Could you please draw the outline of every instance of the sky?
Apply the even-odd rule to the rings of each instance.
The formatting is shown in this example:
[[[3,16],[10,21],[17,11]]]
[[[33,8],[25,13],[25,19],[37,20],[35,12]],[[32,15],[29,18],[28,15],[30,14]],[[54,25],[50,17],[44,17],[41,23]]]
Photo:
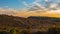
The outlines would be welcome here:
[[[22,15],[22,17],[35,16],[51,16],[56,17],[58,15],[59,18],[60,16],[60,0],[0,0],[0,14],[5,14],[9,15],[20,16],[21,17]]]
[[[23,1],[28,2],[26,3],[30,3],[34,1],[35,0],[0,0],[0,7],[6,8],[10,8],[21,9],[25,7],[23,3]]]
[[[12,8],[17,9],[21,9],[25,8],[26,10],[26,6],[24,4],[28,3],[26,4],[30,5],[34,5],[32,3],[36,1],[40,2],[38,3],[46,7],[49,5],[47,4],[53,4],[51,3],[55,4],[53,3],[58,4],[60,5],[60,0],[38,0],[40,1],[36,0],[0,0],[0,7],[5,8]],[[24,3],[25,2],[27,3]]]

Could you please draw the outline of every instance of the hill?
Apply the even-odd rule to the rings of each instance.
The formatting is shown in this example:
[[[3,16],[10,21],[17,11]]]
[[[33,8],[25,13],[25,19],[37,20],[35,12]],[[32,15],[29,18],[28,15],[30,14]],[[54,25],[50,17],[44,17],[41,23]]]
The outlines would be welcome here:
[[[0,15],[0,27],[14,27],[25,28],[30,27],[34,28],[45,27],[43,28],[48,27],[50,27],[54,25],[60,24],[60,18],[47,17],[39,16],[31,16],[27,18],[14,16],[2,15]]]

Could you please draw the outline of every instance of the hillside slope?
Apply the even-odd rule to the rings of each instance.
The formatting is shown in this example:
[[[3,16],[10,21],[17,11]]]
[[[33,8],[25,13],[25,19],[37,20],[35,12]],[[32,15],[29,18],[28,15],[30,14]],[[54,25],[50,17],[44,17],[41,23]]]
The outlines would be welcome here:
[[[49,17],[37,16],[31,16],[27,18],[21,17],[17,17],[5,15],[0,15],[0,26],[4,27],[2,26],[7,27],[16,27],[25,28],[29,26],[31,26],[33,28],[44,27],[48,27],[53,25],[60,24],[60,18],[55,18]]]

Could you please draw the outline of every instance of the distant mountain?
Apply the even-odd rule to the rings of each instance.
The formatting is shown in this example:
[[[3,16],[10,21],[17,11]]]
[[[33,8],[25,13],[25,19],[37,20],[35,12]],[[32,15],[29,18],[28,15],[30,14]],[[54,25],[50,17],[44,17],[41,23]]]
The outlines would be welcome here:
[[[52,25],[57,24],[60,22],[60,18],[55,18],[49,17],[37,16],[31,16],[27,18],[20,17],[14,16],[2,15],[0,15],[0,26],[4,27],[2,26],[9,27],[16,27],[25,28],[31,26],[33,28],[44,27],[48,27]]]
[[[33,19],[43,20],[47,20],[55,22],[60,22],[60,18],[53,17],[49,17],[39,16],[29,16],[31,17],[27,17]]]

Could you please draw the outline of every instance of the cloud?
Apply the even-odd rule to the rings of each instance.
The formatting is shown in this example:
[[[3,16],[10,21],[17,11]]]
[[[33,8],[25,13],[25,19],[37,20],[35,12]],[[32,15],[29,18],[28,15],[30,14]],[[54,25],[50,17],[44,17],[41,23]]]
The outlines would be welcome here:
[[[29,6],[25,1],[21,2],[27,7],[29,7]]]
[[[42,5],[38,3],[35,3],[35,6],[36,4],[39,8],[44,9],[46,8]]]
[[[36,2],[37,3],[32,4],[35,5],[31,7],[30,6],[29,11],[33,11],[40,12],[38,11],[43,12],[49,9],[47,9],[47,8],[40,4]]]
[[[5,11],[5,9],[3,10],[3,8],[0,8],[0,13],[1,11]]]
[[[35,16],[42,16],[53,17],[58,17],[56,18],[60,17],[60,10],[51,10],[44,12],[42,12],[30,11],[27,12],[27,10],[19,10],[21,11],[13,15],[15,16],[24,17]],[[55,11],[55,12],[54,13],[54,11]]]
[[[36,11],[35,9],[37,9],[37,11],[42,11],[41,10],[41,9],[44,10],[49,10],[43,6],[41,5],[43,4],[37,3],[41,0],[35,0],[33,3],[29,4],[24,1],[23,2],[23,3],[27,8],[29,11],[32,10]],[[33,6],[38,6],[38,8],[36,7]],[[49,0],[44,0],[47,1]]]
[[[35,3],[39,2],[39,0],[35,0],[32,4],[31,2],[30,4],[24,1],[22,2],[29,10],[29,8],[34,6]]]
[[[50,4],[49,8],[56,8],[58,5],[55,3],[51,3],[53,4]]]
[[[2,8],[0,8],[0,14],[12,15],[16,13],[16,10],[15,10],[11,8],[6,9]]]
[[[54,17],[60,17],[60,10],[51,10],[44,12],[31,11],[25,10],[20,10],[18,11],[11,8],[6,9],[2,8],[0,8],[0,14],[4,14],[16,16],[23,17],[36,16],[41,16]],[[55,12],[54,13],[54,11],[55,11]]]
[[[48,2],[50,0],[45,0],[45,2]]]
[[[51,10],[46,13],[53,14],[60,14],[60,10]]]

